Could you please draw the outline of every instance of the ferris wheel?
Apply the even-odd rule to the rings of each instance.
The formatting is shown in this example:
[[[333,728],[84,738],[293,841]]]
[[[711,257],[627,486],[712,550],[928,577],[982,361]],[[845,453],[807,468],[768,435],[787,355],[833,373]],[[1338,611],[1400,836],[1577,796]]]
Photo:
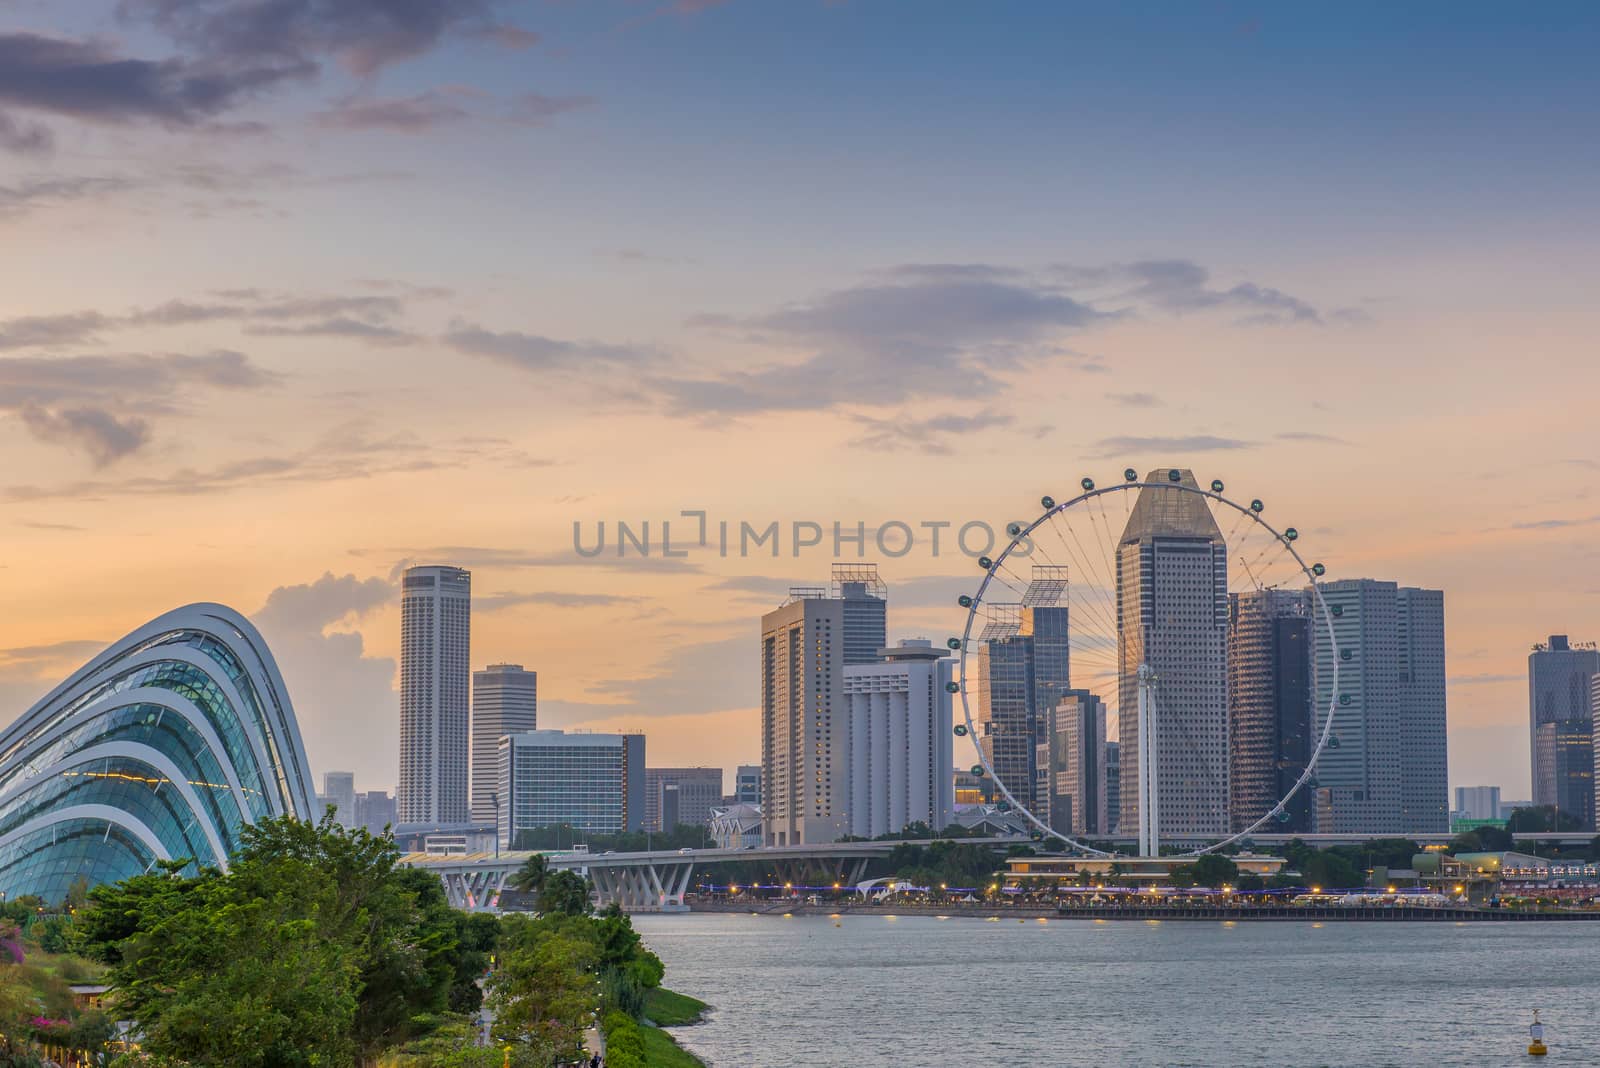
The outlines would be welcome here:
[[[1114,856],[1086,841],[1137,835],[1140,856],[1159,856],[1163,834],[1189,844],[1187,858],[1222,849],[1262,829],[1303,830],[1319,757],[1340,745],[1337,732],[1351,699],[1339,692],[1340,665],[1354,658],[1337,640],[1342,608],[1323,597],[1324,564],[1303,559],[1296,527],[1269,524],[1263,500],[1235,501],[1219,479],[1202,488],[1189,470],[1163,468],[1142,477],[1130,467],[1119,482],[1103,486],[1083,477],[1079,494],[1061,502],[1043,496],[1039,518],[1006,526],[1007,544],[977,561],[984,573],[974,593],[958,598],[967,615],[963,632],[947,643],[959,656],[957,679],[948,686],[961,702],[955,734],[971,739],[978,758],[972,774],[993,782],[1001,808],[1013,810],[1033,827],[1035,839],[1056,839],[1088,855]],[[1120,800],[1107,807],[1105,781],[1088,790],[1085,782],[1108,774],[1100,756],[1106,740],[1120,742]]]

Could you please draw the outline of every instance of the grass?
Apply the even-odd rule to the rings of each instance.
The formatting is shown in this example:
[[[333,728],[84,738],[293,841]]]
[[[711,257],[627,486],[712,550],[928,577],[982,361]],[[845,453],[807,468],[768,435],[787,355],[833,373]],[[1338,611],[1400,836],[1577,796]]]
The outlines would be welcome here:
[[[640,1032],[646,1054],[646,1063],[652,1068],[705,1068],[704,1063],[687,1051],[678,1046],[668,1033],[656,1027],[641,1027]]]
[[[709,1006],[698,999],[663,988],[657,988],[650,991],[646,998],[645,1016],[659,1027],[683,1026],[700,1022]]]

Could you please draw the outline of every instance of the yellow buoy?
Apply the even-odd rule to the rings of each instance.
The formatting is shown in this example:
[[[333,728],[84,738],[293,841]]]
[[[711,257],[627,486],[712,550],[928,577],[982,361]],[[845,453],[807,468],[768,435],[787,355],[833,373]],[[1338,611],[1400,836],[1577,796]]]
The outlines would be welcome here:
[[[1533,1021],[1529,1028],[1530,1042],[1527,1048],[1528,1056],[1543,1056],[1548,1054],[1548,1048],[1543,1041],[1543,1025],[1539,1015],[1539,1010],[1535,1009]]]

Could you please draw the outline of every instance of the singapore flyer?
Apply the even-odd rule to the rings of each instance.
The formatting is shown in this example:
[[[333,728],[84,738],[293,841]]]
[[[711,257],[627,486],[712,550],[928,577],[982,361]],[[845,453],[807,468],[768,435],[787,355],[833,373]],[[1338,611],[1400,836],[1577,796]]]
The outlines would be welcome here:
[[[997,805],[1026,819],[1036,839],[1057,840],[1070,851],[1097,857],[1129,855],[1109,845],[1116,839],[1135,841],[1137,858],[1192,857],[1246,843],[1252,834],[1310,830],[1318,761],[1340,747],[1340,666],[1354,656],[1339,644],[1341,610],[1323,596],[1324,565],[1303,555],[1297,527],[1274,524],[1262,497],[1232,497],[1221,478],[1201,484],[1188,469],[1162,468],[1142,476],[1131,468],[1104,484],[1085,476],[1072,496],[1042,497],[1037,519],[1009,524],[1004,547],[978,561],[983,573],[972,594],[959,597],[966,625],[947,645],[958,655],[956,733],[974,746],[973,775],[992,783]]]

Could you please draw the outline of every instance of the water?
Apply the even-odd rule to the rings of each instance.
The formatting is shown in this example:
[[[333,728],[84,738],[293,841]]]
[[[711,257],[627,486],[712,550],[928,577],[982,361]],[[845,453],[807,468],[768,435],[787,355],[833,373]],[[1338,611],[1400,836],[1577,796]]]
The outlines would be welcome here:
[[[1203,1066],[1504,1065],[1525,1062],[1526,1027],[1536,1006],[1543,1011],[1551,1065],[1600,1064],[1600,923],[1375,923],[1027,921],[874,916],[800,917],[702,914],[634,917],[647,942],[667,964],[667,985],[713,1005],[709,1022],[673,1031],[678,1040],[715,1068],[785,1068],[789,1066]]]

